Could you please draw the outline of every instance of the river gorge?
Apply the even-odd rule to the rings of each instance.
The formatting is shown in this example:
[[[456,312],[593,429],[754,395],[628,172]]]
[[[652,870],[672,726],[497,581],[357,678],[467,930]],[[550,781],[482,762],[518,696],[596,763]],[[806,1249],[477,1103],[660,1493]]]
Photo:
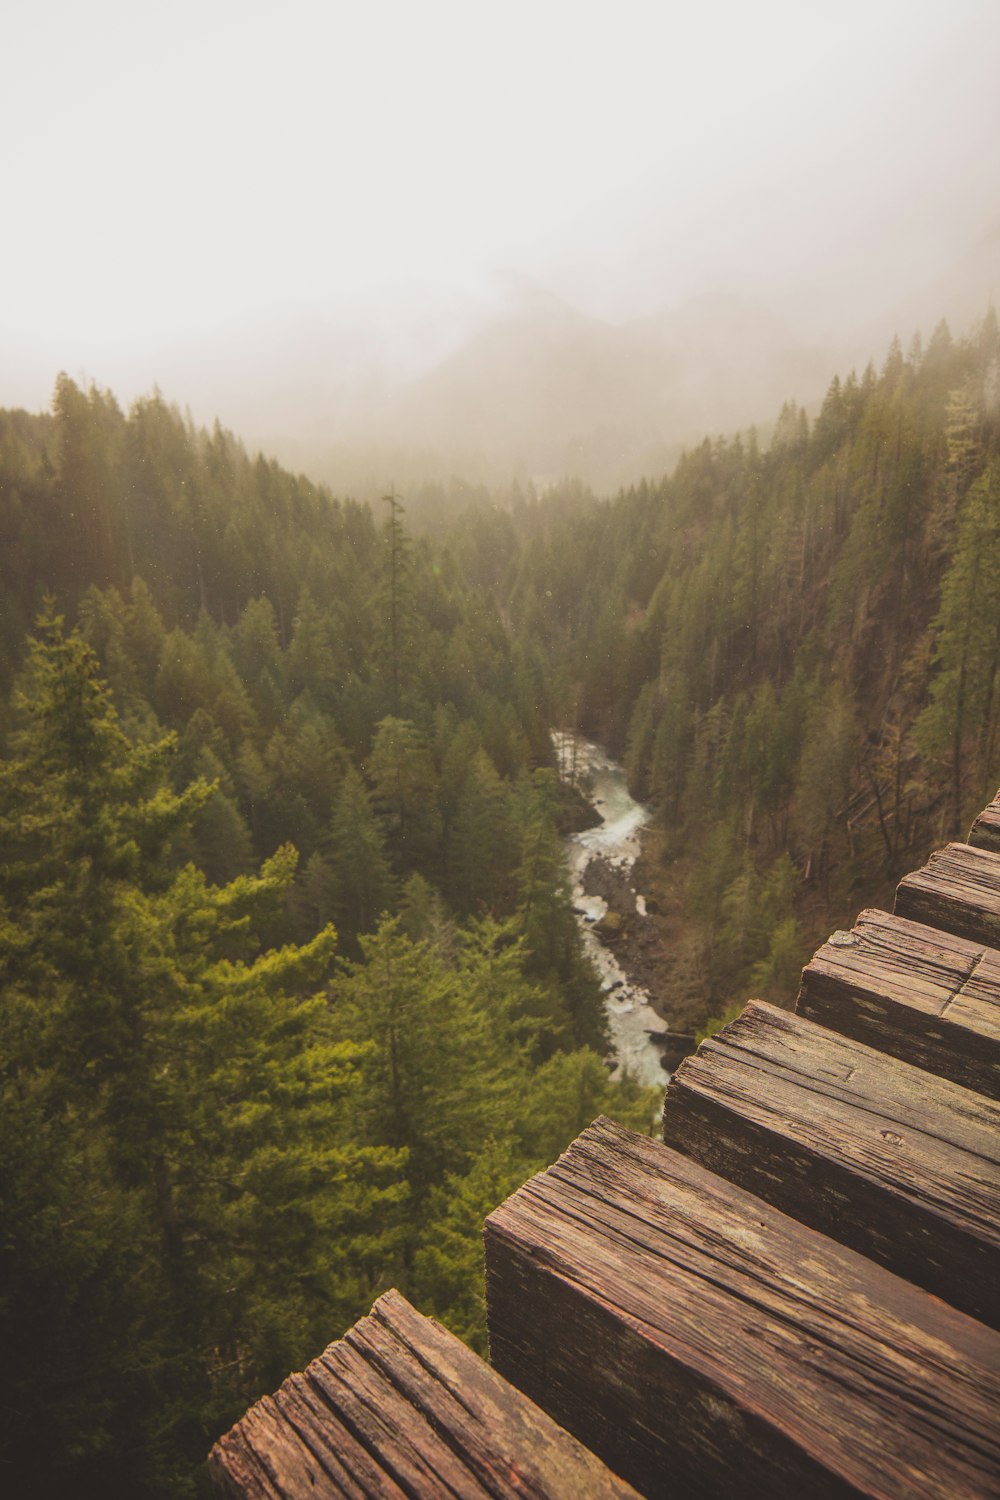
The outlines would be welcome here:
[[[633,871],[640,852],[640,834],[650,817],[649,810],[629,795],[624,769],[597,744],[563,732],[553,736],[562,776],[580,786],[601,822],[566,839],[566,850],[573,890],[573,903],[588,955],[601,978],[616,1078],[626,1071],[642,1084],[662,1084],[665,1080],[664,1051],[656,1039],[663,1037],[665,1024],[652,1005],[648,992],[629,975],[606,938],[612,940],[622,920],[646,919],[645,897],[634,889]]]

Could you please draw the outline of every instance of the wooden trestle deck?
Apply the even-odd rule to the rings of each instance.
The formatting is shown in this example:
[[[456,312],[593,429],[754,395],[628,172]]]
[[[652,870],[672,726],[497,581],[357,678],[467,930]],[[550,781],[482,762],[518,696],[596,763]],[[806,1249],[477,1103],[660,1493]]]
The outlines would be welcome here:
[[[250,1411],[214,1448],[209,1463],[221,1493],[250,1500],[297,1500],[301,1497],[622,1497],[861,1497],[972,1500],[1000,1493],[1000,796],[975,822],[967,844],[952,844],[899,884],[894,914],[862,911],[851,933],[834,933],[805,969],[795,1015],[758,1001],[678,1068],[665,1092],[663,1145],[600,1119],[485,1222],[491,1369],[391,1292],[339,1342]]]
[[[412,1308],[397,1291],[382,1296],[369,1314],[300,1373],[289,1377],[273,1398],[263,1398],[214,1448],[208,1462],[217,1486],[224,1495],[270,1500],[304,1496],[390,1497],[457,1496],[478,1500],[526,1496],[538,1500],[636,1500],[636,1492],[447,1331]]]

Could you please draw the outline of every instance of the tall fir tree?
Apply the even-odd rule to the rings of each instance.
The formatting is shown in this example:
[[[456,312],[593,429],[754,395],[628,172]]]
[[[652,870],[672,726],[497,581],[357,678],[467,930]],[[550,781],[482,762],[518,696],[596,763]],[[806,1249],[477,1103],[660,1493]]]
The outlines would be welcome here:
[[[11,758],[0,764],[0,839],[7,854],[0,886],[0,1200],[5,1233],[0,1266],[0,1324],[28,1355],[0,1371],[0,1432],[7,1474],[28,1494],[70,1487],[110,1495],[185,1494],[214,1430],[364,1308],[373,1290],[390,1278],[400,1185],[398,1156],[360,1140],[353,1125],[362,1049],[331,1036],[320,986],[335,948],[332,927],[302,946],[261,953],[253,923],[284,897],[294,870],[294,850],[281,849],[258,874],[213,887],[193,864],[177,869],[170,842],[212,798],[214,787],[201,781],[175,793],[165,773],[175,742],[134,743],[124,734],[90,647],[51,616],[43,619],[22,679]]]

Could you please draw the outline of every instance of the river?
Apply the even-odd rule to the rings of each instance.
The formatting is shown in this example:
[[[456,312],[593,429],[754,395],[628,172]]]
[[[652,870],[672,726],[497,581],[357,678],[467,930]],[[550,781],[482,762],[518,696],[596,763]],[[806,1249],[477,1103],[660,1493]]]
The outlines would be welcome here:
[[[572,765],[602,823],[565,840],[573,887],[573,902],[587,952],[601,978],[615,1067],[613,1076],[618,1078],[625,1069],[642,1084],[662,1085],[666,1079],[661,1049],[648,1034],[663,1031],[664,1023],[650,1004],[648,992],[631,980],[593,928],[608,911],[608,902],[599,895],[585,893],[586,868],[596,859],[612,867],[621,882],[627,900],[634,894],[637,913],[645,917],[644,898],[632,888],[631,873],[639,852],[639,831],[649,820],[649,811],[629,795],[623,767],[611,759],[601,747],[578,736],[557,732],[552,736],[563,774],[569,774]]]

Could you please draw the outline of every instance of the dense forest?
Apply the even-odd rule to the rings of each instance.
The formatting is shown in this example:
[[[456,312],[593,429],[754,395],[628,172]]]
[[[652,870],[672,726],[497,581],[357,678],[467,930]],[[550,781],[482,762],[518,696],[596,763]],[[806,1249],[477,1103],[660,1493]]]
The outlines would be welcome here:
[[[543,669],[507,637],[496,602],[468,584],[445,552],[411,542],[395,499],[380,520],[248,455],[227,434],[195,432],[156,395],[123,415],[111,395],[59,378],[52,417],[5,414],[0,424],[5,759],[1,762],[0,1007],[0,1324],[6,1349],[0,1404],[5,1476],[19,1493],[182,1494],[191,1489],[212,1437],[394,1285],[481,1345],[480,1229],[484,1214],[603,1109],[651,1129],[656,1101],[608,1078],[601,991],[582,954],[567,894],[559,829],[580,810],[556,782]]]
[[[463,576],[499,584],[519,639],[544,652],[556,718],[597,738],[625,760],[633,792],[656,808],[645,878],[657,890],[666,918],[669,954],[658,999],[665,1013],[694,1021],[739,1007],[749,992],[790,1004],[802,964],[834,926],[849,925],[861,903],[891,902],[894,883],[946,838],[963,835],[1000,778],[998,667],[1000,663],[1000,334],[992,310],[968,338],[955,339],[943,322],[925,346],[917,337],[906,355],[894,341],[881,369],[834,379],[813,422],[792,402],[779,415],[765,450],[754,432],[701,443],[669,475],[602,502],[571,486],[508,512],[473,509],[454,536]]]
[[[624,758],[633,790],[655,809],[645,860],[666,944],[661,1009],[703,1023],[753,993],[789,1002],[808,950],[963,824],[996,789],[1000,650],[1000,334],[992,314],[965,340],[946,330],[832,386],[814,420],[789,403],[765,446],[753,432],[701,444],[668,475],[604,500],[569,482],[541,496],[452,493],[387,499],[379,516],[249,453],[226,431],[201,432],[156,393],[123,412],[110,393],[59,376],[51,413],[0,412],[0,1326],[9,1357],[0,1378],[0,1470],[18,1493],[195,1494],[211,1438],[394,1285],[481,1347],[480,1222],[487,1211],[601,1111],[651,1130],[656,1098],[608,1076],[600,987],[581,953],[559,838],[581,816],[582,798],[556,776],[550,728],[581,729]]]

